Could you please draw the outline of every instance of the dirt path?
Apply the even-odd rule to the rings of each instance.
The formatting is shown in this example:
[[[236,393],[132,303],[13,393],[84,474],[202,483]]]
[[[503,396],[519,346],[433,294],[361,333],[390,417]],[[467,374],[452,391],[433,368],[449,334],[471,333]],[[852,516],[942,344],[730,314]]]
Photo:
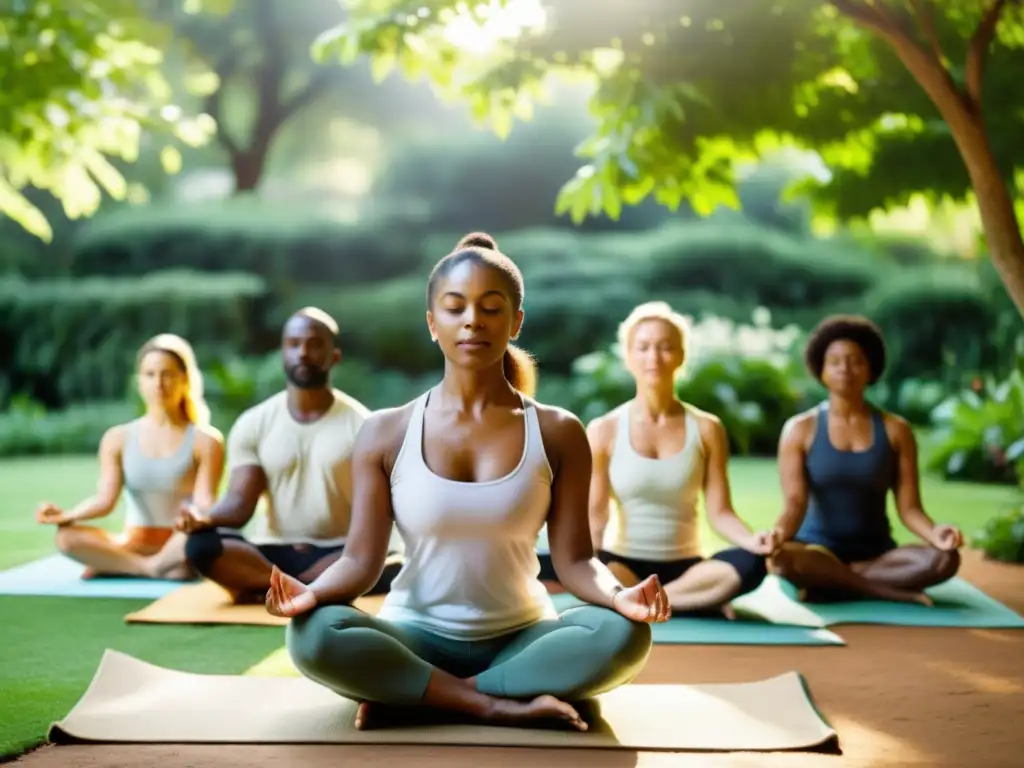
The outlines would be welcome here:
[[[536,768],[589,764],[597,768],[670,768],[692,766],[880,768],[884,766],[1008,767],[1024,765],[1024,630],[1007,631],[849,626],[838,628],[848,647],[781,648],[746,646],[658,646],[638,683],[727,682],[760,679],[796,668],[806,676],[816,703],[839,733],[843,755],[783,754],[744,754],[698,755],[562,750],[348,746],[103,746],[44,747],[12,763],[19,768],[244,768],[336,768],[373,759],[378,766],[466,768],[529,766]],[[1024,610],[1024,568],[983,562],[974,554],[967,556],[962,576],[1017,610]]]

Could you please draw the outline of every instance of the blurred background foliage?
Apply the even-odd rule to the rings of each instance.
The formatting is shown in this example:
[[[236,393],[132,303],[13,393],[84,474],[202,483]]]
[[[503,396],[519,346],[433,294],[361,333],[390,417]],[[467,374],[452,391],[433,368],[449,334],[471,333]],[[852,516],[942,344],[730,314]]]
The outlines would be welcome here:
[[[442,362],[424,327],[425,281],[430,268],[466,231],[488,230],[523,270],[527,285],[522,343],[540,362],[540,397],[589,419],[633,396],[613,343],[617,326],[635,304],[661,298],[693,320],[693,340],[679,396],[722,417],[737,455],[772,457],[783,422],[824,395],[802,366],[806,332],[826,314],[851,311],[871,317],[885,330],[891,363],[871,398],[911,420],[922,438],[922,468],[954,480],[1012,484],[1024,479],[1024,324],[988,251],[962,164],[947,134],[923,129],[870,137],[855,125],[899,101],[912,117],[935,115],[911,77],[894,74],[859,116],[814,116],[820,151],[777,146],[754,157],[740,150],[750,131],[736,123],[728,192],[708,193],[725,151],[721,142],[694,145],[706,164],[685,171],[708,182],[699,190],[622,189],[627,203],[591,205],[599,187],[586,186],[587,216],[564,200],[582,162],[627,165],[631,156],[596,150],[595,136],[609,135],[612,80],[551,83],[501,131],[480,93],[501,94],[504,82],[478,77],[455,98],[438,98],[446,69],[425,54],[387,62],[395,27],[365,25],[348,62],[336,49],[343,38],[322,35],[355,16],[364,20],[402,3],[94,0],[83,4],[7,1],[0,12],[0,147],[7,150],[0,167],[0,392],[0,456],[93,453],[104,429],[139,412],[131,373],[137,348],[153,334],[174,331],[193,342],[203,371],[216,425],[226,432],[241,411],[284,386],[277,349],[281,324],[299,306],[318,305],[340,321],[344,356],[334,383],[375,409],[409,400],[439,378]],[[1020,79],[1002,66],[992,76],[992,144],[1011,178],[1019,158]],[[812,35],[845,42],[815,66],[845,57],[848,74],[863,82],[895,60],[868,37],[816,15]],[[1018,7],[1007,16],[991,55],[1013,63],[1024,43]],[[981,14],[981,5],[939,19],[947,47]],[[993,541],[1024,541],[1019,511],[992,526]],[[662,89],[653,103],[692,109],[691,94]],[[395,64],[426,70],[428,81],[382,75]],[[739,36],[755,29],[737,20],[733,3],[722,14]],[[745,120],[768,119],[772,90]],[[586,50],[595,41],[572,39],[565,50]],[[724,130],[695,119],[709,137]],[[760,62],[765,79],[783,73]],[[633,103],[633,127],[647,113]],[[415,3],[436,12],[452,3]],[[720,79],[748,71],[724,66]]]

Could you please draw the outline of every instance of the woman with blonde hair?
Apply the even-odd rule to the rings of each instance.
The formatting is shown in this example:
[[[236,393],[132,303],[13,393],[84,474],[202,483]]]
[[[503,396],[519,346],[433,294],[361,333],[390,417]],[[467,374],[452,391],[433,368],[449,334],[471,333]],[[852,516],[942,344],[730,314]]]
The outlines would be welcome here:
[[[676,398],[675,385],[686,358],[689,331],[687,321],[664,302],[650,302],[636,307],[619,327],[618,339],[625,366],[637,383],[635,397],[589,424],[587,430],[594,458],[590,496],[590,517],[594,545],[600,557],[624,584],[633,584],[654,574],[663,583],[674,615],[729,614],[728,601],[759,586],[766,574],[765,557],[775,549],[771,533],[753,533],[733,509],[728,474],[728,437],[720,419]],[[700,537],[698,504],[701,496],[711,527],[735,545],[704,559]]]
[[[192,576],[184,555],[185,536],[175,532],[173,525],[181,506],[189,501],[204,510],[213,505],[223,472],[223,436],[210,425],[210,413],[203,397],[203,381],[190,344],[174,334],[160,334],[144,344],[136,357],[138,391],[146,407],[143,417],[108,429],[101,439],[98,454],[100,469],[97,492],[67,512],[46,501],[35,511],[38,523],[56,525],[56,545],[61,552],[86,566],[83,578],[114,575],[183,580]],[[111,515],[124,491],[126,506],[125,526],[120,536],[82,523]]]

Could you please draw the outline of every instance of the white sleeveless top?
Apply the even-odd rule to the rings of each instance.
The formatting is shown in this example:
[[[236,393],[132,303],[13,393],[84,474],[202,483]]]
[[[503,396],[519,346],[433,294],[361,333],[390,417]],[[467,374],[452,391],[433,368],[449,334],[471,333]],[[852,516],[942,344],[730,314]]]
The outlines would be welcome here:
[[[441,478],[428,468],[423,457],[423,420],[429,392],[417,399],[390,481],[394,519],[405,548],[404,565],[394,581],[378,615],[384,620],[411,624],[447,638],[462,640],[489,639],[557,615],[549,594],[539,580],[540,564],[534,548],[550,507],[553,474],[546,455],[535,406],[524,403],[526,440],[519,466],[503,478],[485,482],[463,482]]]
[[[702,556],[697,509],[704,482],[706,455],[700,435],[698,421],[687,407],[685,414],[686,439],[682,451],[660,460],[645,457],[634,451],[630,438],[629,403],[620,407],[616,435],[610,459],[609,472],[611,489],[618,504],[611,503],[609,523],[604,536],[603,549],[623,557],[662,562]]]

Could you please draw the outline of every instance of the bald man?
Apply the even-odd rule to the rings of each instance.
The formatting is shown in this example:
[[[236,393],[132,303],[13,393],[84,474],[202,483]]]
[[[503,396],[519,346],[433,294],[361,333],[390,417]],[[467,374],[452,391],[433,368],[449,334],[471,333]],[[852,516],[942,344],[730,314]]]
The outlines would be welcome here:
[[[288,384],[285,390],[242,413],[231,430],[227,442],[229,489],[206,516],[191,507],[183,510],[177,522],[178,529],[188,534],[185,556],[199,573],[227,589],[237,603],[264,601],[273,565],[308,584],[341,555],[350,524],[352,491],[351,452],[358,431],[370,412],[361,403],[331,386],[330,373],[341,360],[337,322],[317,308],[304,308],[288,319],[282,331],[282,361]],[[373,593],[386,592],[401,563],[393,556]],[[248,540],[239,531],[251,521],[261,497],[265,498],[265,514],[259,517]]]

